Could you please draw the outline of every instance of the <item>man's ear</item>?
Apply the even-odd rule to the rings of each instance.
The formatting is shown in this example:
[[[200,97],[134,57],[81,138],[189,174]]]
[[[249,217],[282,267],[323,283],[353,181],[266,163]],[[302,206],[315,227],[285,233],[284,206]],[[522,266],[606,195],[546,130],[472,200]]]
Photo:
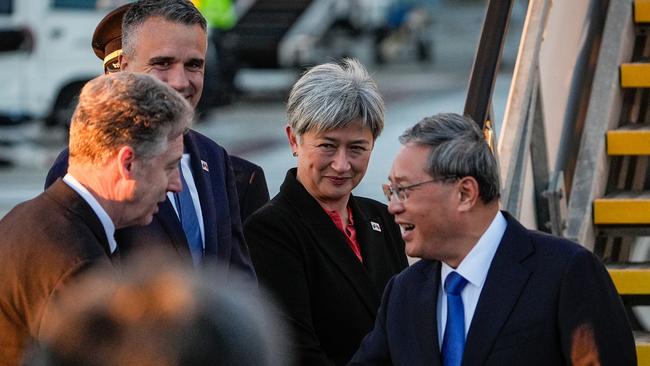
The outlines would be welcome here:
[[[297,138],[294,133],[292,128],[289,124],[285,128],[285,130],[291,149],[295,157],[297,152],[298,148],[298,142]]]
[[[480,190],[479,185],[475,178],[470,176],[462,177],[458,182],[456,182],[458,191],[459,199],[459,210],[464,211],[468,211],[474,207],[480,198]]]
[[[128,180],[133,179],[134,175],[134,171],[135,153],[132,147],[128,146],[122,146],[118,151],[116,156],[119,174],[122,179]]]
[[[122,53],[118,56],[118,60],[120,65],[120,71],[125,71],[128,66],[128,57]]]

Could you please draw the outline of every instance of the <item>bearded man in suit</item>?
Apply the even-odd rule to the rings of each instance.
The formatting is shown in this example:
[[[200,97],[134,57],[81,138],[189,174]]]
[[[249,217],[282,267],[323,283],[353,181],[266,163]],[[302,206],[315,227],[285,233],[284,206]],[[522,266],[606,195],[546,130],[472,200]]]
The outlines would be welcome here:
[[[166,192],[178,192],[182,189],[178,166],[183,152],[183,134],[193,119],[193,108],[179,93],[155,78],[147,75],[127,72],[97,77],[84,87],[72,119],[69,142],[70,162],[68,173],[38,196],[15,207],[0,222],[0,337],[0,365],[18,365],[25,350],[32,341],[39,339],[42,324],[48,317],[50,305],[70,283],[92,267],[112,264],[118,249],[113,235],[115,230],[133,225],[148,225],[158,210],[158,204],[166,199]]]
[[[635,343],[619,296],[606,270],[598,258],[580,245],[561,238],[528,230],[507,212],[499,210],[499,179],[497,165],[480,129],[471,119],[454,114],[440,114],[424,119],[408,130],[399,138],[403,146],[394,161],[387,184],[383,188],[389,203],[388,208],[401,228],[407,254],[422,259],[392,279],[386,287],[374,328],[365,338],[350,365],[559,365],[580,364],[586,355],[593,361],[591,365],[636,365]]]

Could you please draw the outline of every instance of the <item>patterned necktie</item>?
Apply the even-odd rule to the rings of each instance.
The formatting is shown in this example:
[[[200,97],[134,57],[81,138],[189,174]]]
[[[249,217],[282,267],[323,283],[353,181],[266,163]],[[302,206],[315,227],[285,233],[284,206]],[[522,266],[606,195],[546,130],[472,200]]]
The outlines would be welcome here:
[[[182,179],[182,191],[175,194],[176,201],[180,220],[187,239],[193,262],[196,267],[201,263],[201,261],[203,254],[203,246],[199,222],[187,183],[183,175],[181,167],[179,166],[181,181]]]
[[[467,283],[466,279],[456,272],[451,272],[445,280],[444,289],[447,296],[447,316],[445,329],[443,339],[442,350],[443,366],[460,366],[462,362],[465,340],[464,308],[461,293]]]

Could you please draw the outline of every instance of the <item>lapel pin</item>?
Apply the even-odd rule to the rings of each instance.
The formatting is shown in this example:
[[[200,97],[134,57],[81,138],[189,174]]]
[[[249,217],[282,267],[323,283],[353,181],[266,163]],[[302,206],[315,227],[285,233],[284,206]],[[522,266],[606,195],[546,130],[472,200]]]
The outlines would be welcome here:
[[[378,232],[381,232],[381,228],[379,224],[375,222],[371,221],[371,225],[372,229]]]
[[[202,169],[206,171],[207,172],[209,172],[209,168],[207,162],[206,162],[202,160],[201,161]]]

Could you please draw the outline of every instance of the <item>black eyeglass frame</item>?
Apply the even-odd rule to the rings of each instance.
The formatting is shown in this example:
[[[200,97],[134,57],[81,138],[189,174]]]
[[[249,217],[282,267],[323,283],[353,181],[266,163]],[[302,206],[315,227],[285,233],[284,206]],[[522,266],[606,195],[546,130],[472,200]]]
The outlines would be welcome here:
[[[399,202],[405,202],[408,198],[408,191],[428,183],[439,182],[446,182],[458,180],[460,178],[457,176],[445,176],[440,178],[436,178],[416,183],[406,186],[395,186],[395,187],[388,183],[382,184],[382,189],[385,196],[390,203],[393,196],[397,197]]]

